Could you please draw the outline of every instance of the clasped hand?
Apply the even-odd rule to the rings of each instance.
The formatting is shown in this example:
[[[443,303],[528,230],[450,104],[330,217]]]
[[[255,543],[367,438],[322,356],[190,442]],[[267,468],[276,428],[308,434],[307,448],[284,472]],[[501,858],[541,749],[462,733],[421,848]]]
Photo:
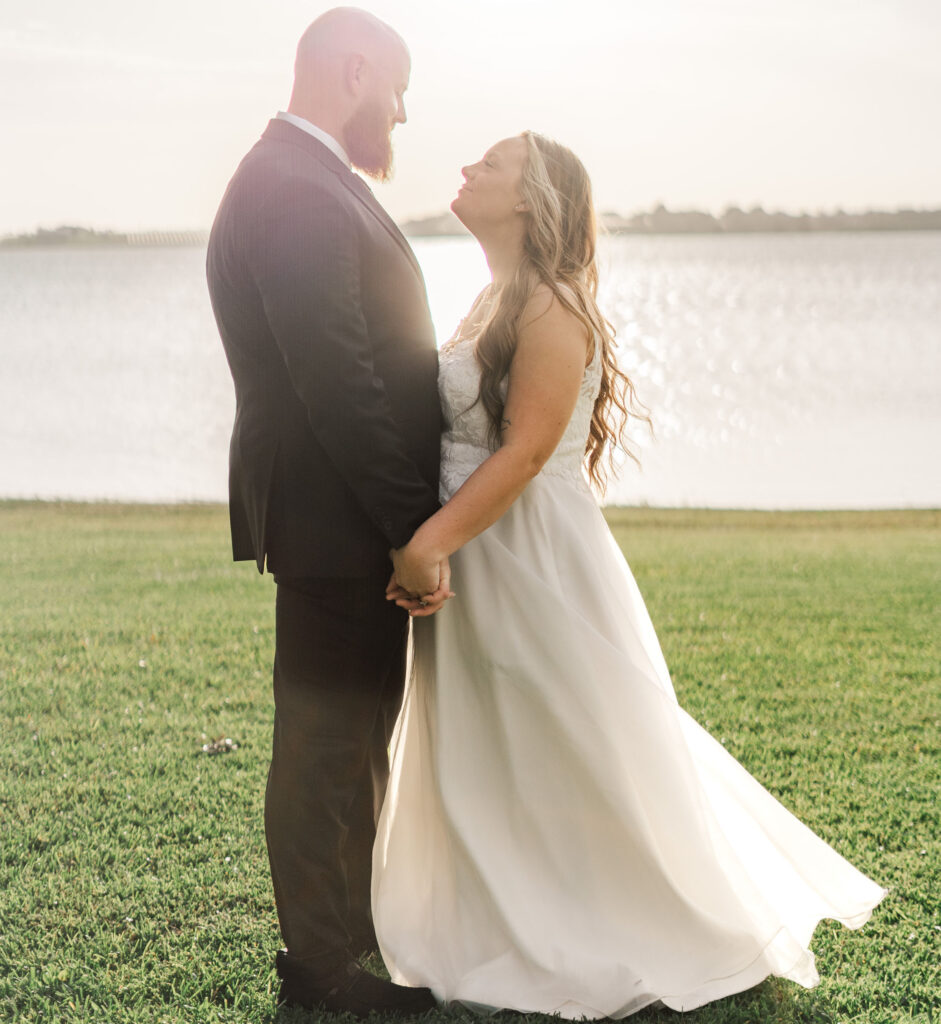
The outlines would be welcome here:
[[[450,569],[448,557],[436,558],[421,552],[410,544],[390,552],[394,569],[386,590],[386,599],[408,610],[412,617],[427,617],[438,611],[453,594],[450,589]]]

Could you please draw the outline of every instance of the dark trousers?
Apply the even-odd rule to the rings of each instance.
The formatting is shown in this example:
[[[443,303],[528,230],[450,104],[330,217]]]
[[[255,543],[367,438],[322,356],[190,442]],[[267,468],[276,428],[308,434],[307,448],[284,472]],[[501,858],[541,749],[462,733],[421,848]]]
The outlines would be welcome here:
[[[332,966],[349,956],[349,950],[375,943],[370,910],[371,861],[376,822],[388,780],[388,746],[403,694],[408,624],[408,614],[383,598],[387,578],[301,579],[277,576],[275,679],[275,717],[272,759],[266,788],[265,823],[268,852],[281,931],[288,951],[315,966]]]

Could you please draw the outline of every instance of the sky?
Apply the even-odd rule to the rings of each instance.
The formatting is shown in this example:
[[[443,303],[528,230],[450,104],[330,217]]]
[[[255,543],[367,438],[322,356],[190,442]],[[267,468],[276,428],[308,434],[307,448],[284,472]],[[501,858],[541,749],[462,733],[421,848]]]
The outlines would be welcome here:
[[[931,0],[368,0],[363,5],[394,26],[410,45],[413,66],[406,102],[409,122],[395,129],[396,177],[375,191],[398,220],[445,211],[461,182],[460,169],[500,138],[531,127],[573,147],[592,174],[597,208],[629,214],[658,204],[718,212],[731,204],[792,211],[941,206],[941,3]],[[0,118],[4,151],[0,165],[0,236],[65,224],[120,230],[208,228],[234,166],[289,98],[296,41],[309,22],[330,5],[286,0],[89,0],[4,0],[0,8]]]

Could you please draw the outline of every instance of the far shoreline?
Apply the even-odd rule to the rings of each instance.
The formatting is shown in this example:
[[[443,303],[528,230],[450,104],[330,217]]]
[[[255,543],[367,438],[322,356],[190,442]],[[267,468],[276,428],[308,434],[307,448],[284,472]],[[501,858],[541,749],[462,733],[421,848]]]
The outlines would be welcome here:
[[[803,231],[776,230],[711,232],[699,231],[599,231],[600,239],[623,239],[627,238],[646,239],[707,239],[778,238],[787,237],[806,240],[810,237],[862,236],[881,237],[894,235],[921,236],[941,233],[941,226],[935,228],[818,229]],[[176,242],[160,241],[137,243],[62,242],[45,244],[23,243],[0,240],[0,252],[86,252],[119,250],[194,249],[205,251],[208,238],[198,241]],[[428,242],[462,240],[473,241],[472,236],[467,233],[412,234],[403,232],[410,242]]]
[[[628,505],[602,505],[602,510],[610,524],[637,527],[671,527],[681,529],[734,529],[739,528],[820,529],[860,528],[879,529],[941,529],[941,507],[785,509]],[[0,514],[35,514],[73,520],[86,518],[134,516],[173,519],[179,517],[218,517],[222,526],[227,522],[228,509],[225,502],[207,501],[148,502],[142,501],[23,498],[0,498]]]
[[[941,231],[941,208],[928,210],[902,209],[891,211],[872,210],[853,214],[838,209],[832,213],[790,213],[766,211],[759,206],[747,211],[731,206],[717,216],[697,210],[671,210],[660,204],[651,211],[625,216],[609,211],[598,213],[600,233],[607,236],[742,235],[792,234],[804,237],[810,234]],[[205,229],[159,230],[121,232],[68,225],[61,225],[51,229],[40,228],[34,232],[0,237],[0,249],[194,247],[208,244],[209,231]],[[472,237],[452,213],[444,212],[429,216],[404,220],[397,225],[407,237],[418,239]]]

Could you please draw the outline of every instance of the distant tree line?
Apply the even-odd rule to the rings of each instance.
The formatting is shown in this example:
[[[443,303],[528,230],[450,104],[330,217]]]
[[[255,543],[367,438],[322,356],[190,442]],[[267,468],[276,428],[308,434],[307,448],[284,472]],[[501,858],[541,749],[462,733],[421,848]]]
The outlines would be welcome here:
[[[839,209],[831,213],[790,213],[765,211],[760,205],[747,210],[732,205],[718,216],[695,210],[671,210],[659,203],[653,210],[626,217],[614,212],[600,213],[599,220],[605,232],[617,234],[732,233],[785,232],[941,230],[941,209],[933,210],[902,209],[895,211],[872,211],[849,213]],[[200,230],[123,233],[71,226],[61,226],[0,239],[0,246],[8,247],[76,245],[81,246],[180,246],[205,244],[209,233]],[[413,237],[466,235],[467,231],[451,211],[406,221],[401,226],[404,233]]]
[[[60,226],[53,229],[40,229],[33,233],[7,237],[0,240],[0,246],[11,247],[76,246],[181,246],[206,244],[208,232],[197,230],[167,231],[153,231],[133,233],[123,233],[71,226]]]
[[[707,233],[791,232],[883,230],[941,230],[941,210],[923,210],[873,211],[850,213],[840,210],[830,213],[808,213],[792,214],[766,211],[758,205],[746,211],[732,205],[718,216],[695,210],[671,210],[659,203],[653,210],[626,217],[614,212],[599,213],[599,221],[606,232],[616,234]],[[449,235],[465,234],[466,230],[451,212],[406,221],[401,227],[410,236]]]
[[[895,211],[867,211],[859,213],[849,213],[839,209],[831,213],[790,213],[765,211],[760,205],[747,210],[732,205],[717,217],[697,210],[670,210],[661,203],[651,211],[625,218],[615,213],[603,213],[600,218],[608,232],[623,233],[727,233],[891,230],[941,230],[941,210],[925,210],[903,209]]]

